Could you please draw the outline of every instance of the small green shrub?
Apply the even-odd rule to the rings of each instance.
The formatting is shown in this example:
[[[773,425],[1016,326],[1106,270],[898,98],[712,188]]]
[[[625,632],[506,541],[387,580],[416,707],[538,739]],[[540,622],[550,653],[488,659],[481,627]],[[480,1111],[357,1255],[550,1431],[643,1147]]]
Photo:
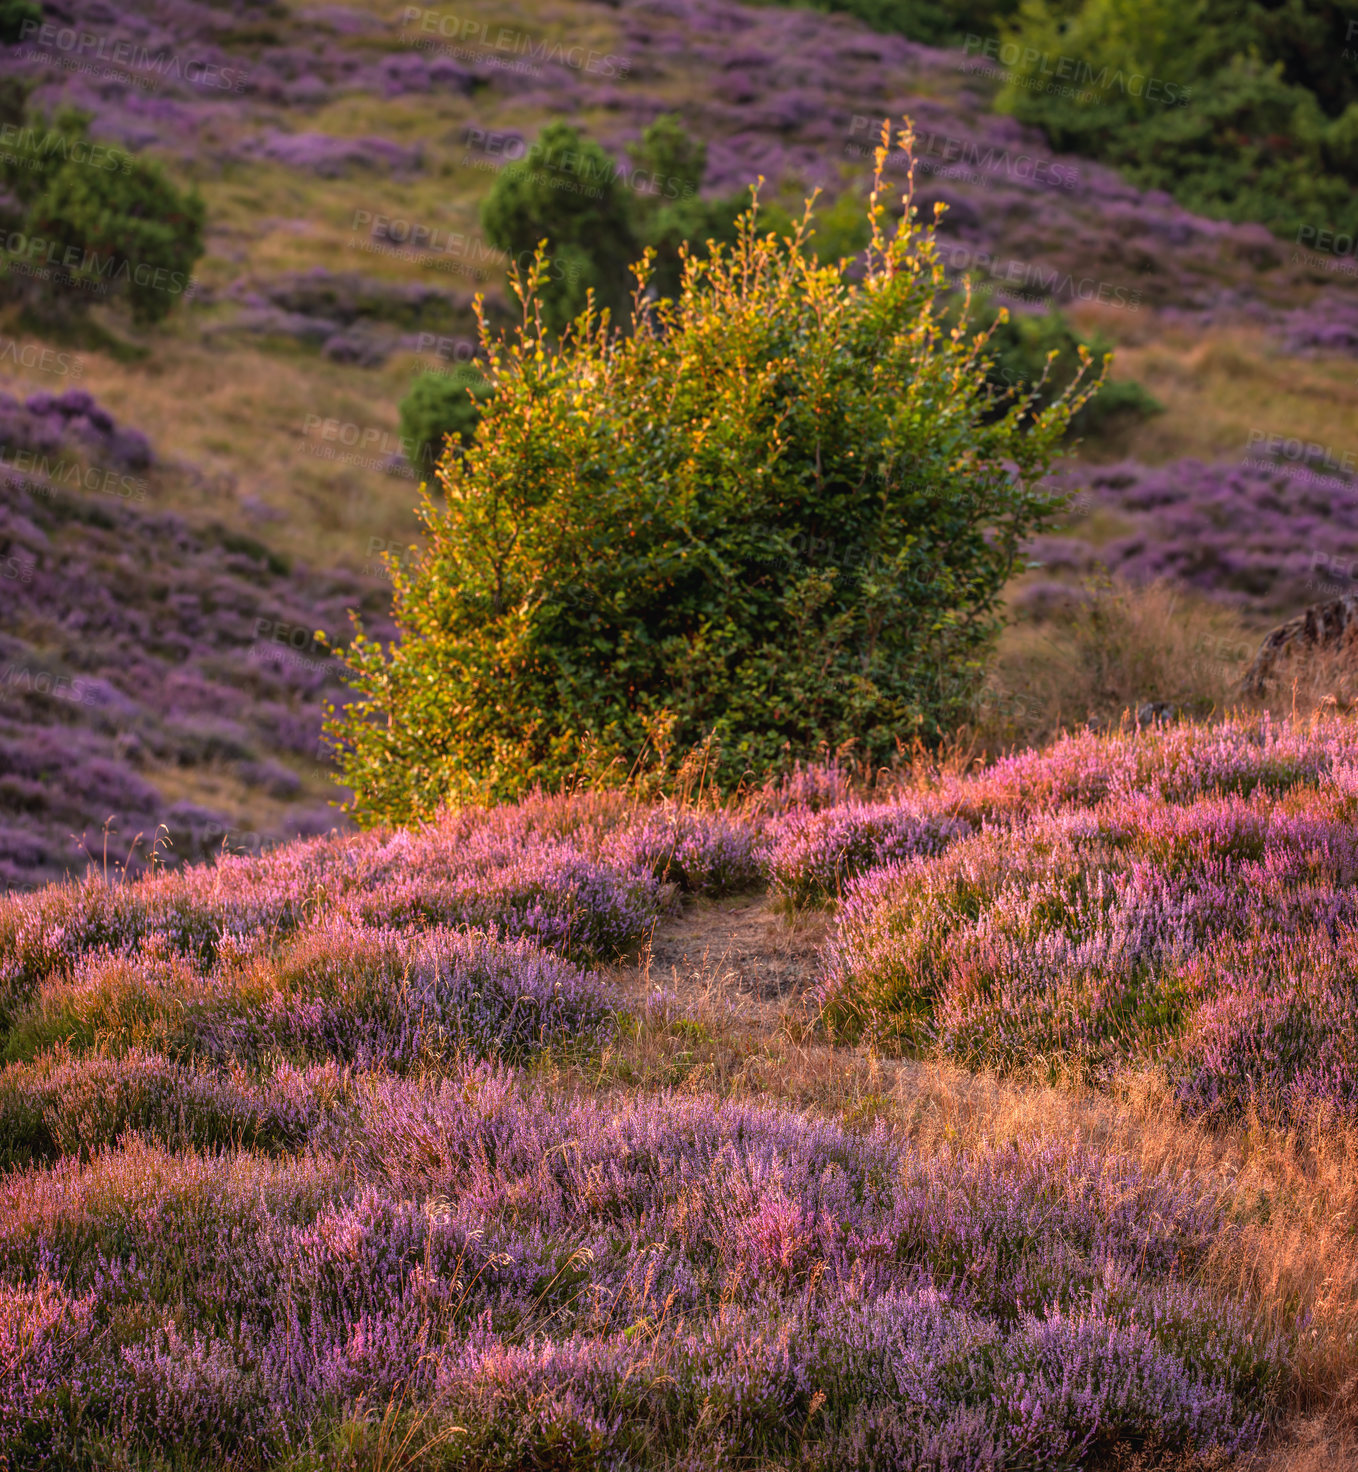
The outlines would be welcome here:
[[[425,373],[417,377],[400,404],[401,437],[412,446],[416,467],[423,475],[439,461],[449,440],[464,448],[471,440],[491,388],[482,378]]]
[[[78,314],[92,298],[124,297],[136,322],[150,324],[162,320],[190,288],[192,267],[203,253],[204,206],[196,192],[182,193],[157,164],[89,138],[87,115],[66,109],[49,122],[26,109],[14,145],[0,157],[0,180],[13,201],[5,224],[20,231],[31,245],[24,264],[31,264],[36,245],[41,245],[41,270],[28,275],[5,271],[9,284],[47,309]]]
[[[11,45],[23,40],[42,20],[42,7],[34,0],[0,0],[0,43]]]
[[[1035,407],[1047,406],[1076,381],[1085,355],[1101,360],[1111,352],[1113,345],[1100,335],[1082,339],[1058,310],[1039,315],[1007,313],[989,302],[973,308],[975,326],[988,332],[994,362],[986,377],[999,395],[1016,390],[1036,392]],[[1104,379],[1098,390],[1071,419],[1068,434],[1075,437],[1097,436],[1115,422],[1151,416],[1164,408],[1138,382]],[[963,305],[959,301],[951,308],[950,321],[960,321]],[[1005,413],[1005,400],[999,399],[994,413]]]
[[[546,335],[538,297],[546,262],[520,284],[524,322],[511,337],[482,335],[492,393],[474,444],[442,462],[447,508],[423,507],[430,547],[414,569],[392,569],[400,642],[387,648],[361,635],[348,652],[354,700],[329,723],[362,820],[408,821],[450,800],[507,798],[534,785],[565,782],[583,761],[616,761],[625,771],[659,732],[680,751],[708,740],[717,776],[764,773],[848,741],[871,763],[889,761],[903,742],[937,737],[966,712],[1001,617],[996,603],[1026,540],[1060,505],[1040,481],[1090,386],[1073,385],[1042,409],[1019,399],[997,416],[985,337],[946,329],[940,302],[947,282],[930,230],[917,227],[909,211],[889,235],[876,191],[870,204],[871,243],[861,275],[815,259],[804,224],[787,239],[760,232],[757,209],[744,217],[736,244],[686,262],[678,298],[646,304],[630,336],[583,315],[560,345]]]
[[[591,289],[597,305],[610,311],[616,321],[625,316],[630,293],[628,266],[638,252],[631,198],[613,160],[601,147],[566,122],[548,124],[523,159],[502,169],[482,207],[481,216],[487,239],[517,262],[525,261],[545,239],[551,266],[538,298],[543,321],[551,331],[559,331],[579,314]]]

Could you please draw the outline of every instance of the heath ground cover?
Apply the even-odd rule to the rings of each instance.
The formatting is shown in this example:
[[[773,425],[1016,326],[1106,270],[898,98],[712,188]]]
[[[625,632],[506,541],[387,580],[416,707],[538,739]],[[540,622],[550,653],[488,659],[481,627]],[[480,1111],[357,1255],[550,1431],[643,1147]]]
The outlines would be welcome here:
[[[605,792],[448,814],[423,828],[311,840],[130,882],[67,884],[0,901],[4,1058],[0,1076],[0,1446],[9,1466],[592,1467],[1016,1468],[1103,1465],[1135,1454],[1198,1466],[1274,1447],[1297,1412],[1328,1405],[1352,1362],[1356,1273],[1344,1225],[1355,1191],[1344,1140],[1356,1107],[1358,728],[1337,718],[1303,727],[1251,722],[1075,737],[972,773],[935,771],[869,789],[843,764],[806,768],[764,789],[698,805]],[[818,913],[829,923],[798,1022],[735,1030],[726,1003],[658,989],[650,960],[657,931],[745,906],[790,932]]]

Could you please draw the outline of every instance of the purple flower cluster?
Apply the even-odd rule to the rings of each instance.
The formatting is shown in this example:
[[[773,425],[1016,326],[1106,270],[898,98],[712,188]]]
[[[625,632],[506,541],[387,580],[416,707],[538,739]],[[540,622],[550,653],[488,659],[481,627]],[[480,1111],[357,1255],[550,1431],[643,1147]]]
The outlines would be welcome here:
[[[937,803],[901,803],[847,804],[819,811],[790,813],[775,825],[767,867],[773,891],[794,906],[840,898],[847,880],[874,867],[914,855],[939,852],[950,842],[973,831],[967,821],[938,810]]]
[[[276,944],[321,920],[406,931],[443,927],[472,927],[510,938],[523,937],[577,961],[611,960],[641,943],[656,919],[664,896],[653,875],[607,862],[559,838],[531,831],[536,812],[531,805],[497,814],[467,813],[416,832],[375,832],[284,845],[256,859],[238,856],[119,884],[97,877],[0,899],[0,1024],[11,1019],[46,979],[62,975],[85,955],[164,956],[206,967]]]
[[[408,1406],[421,1435],[445,1437],[451,1464],[470,1467],[715,1465],[764,1457],[799,1466],[919,1465],[932,1448],[962,1467],[1069,1467],[1095,1451],[1146,1443],[1231,1451],[1253,1439],[1287,1369],[1282,1344],[1191,1284],[1196,1267],[1233,1227],[1185,1185],[1065,1144],[919,1155],[881,1130],[865,1135],[808,1115],[690,1098],[557,1102],[491,1067],[457,1067],[439,1083],[374,1078],[332,1106],[327,1148],[280,1157],[246,1149],[182,1155],[139,1141],[0,1178],[0,1346],[13,1370],[0,1387],[0,1447],[62,1461],[116,1430],[145,1455],[191,1452],[206,1465],[270,1460],[307,1449],[324,1461],[369,1409]]]
[[[138,430],[118,425],[111,414],[100,406],[87,391],[72,388],[56,396],[47,392],[34,393],[23,402],[6,393],[0,393],[0,448],[5,466],[13,466],[17,452],[30,451],[37,457],[51,457],[65,450],[85,455],[101,467],[136,471],[145,470],[153,460],[149,439]]]
[[[465,925],[493,928],[515,936],[525,936],[579,960],[611,959],[635,947],[648,932],[658,913],[658,889],[652,878],[633,869],[601,863],[568,842],[523,836],[507,838],[484,831],[463,839],[454,830],[432,830],[406,842],[403,833],[391,839],[386,847],[399,851],[399,862],[389,862],[381,882],[347,894],[341,907],[365,923],[402,926]]]
[[[260,544],[220,526],[195,526],[155,507],[160,470],[118,471],[100,455],[130,457],[140,436],[116,426],[92,449],[108,415],[71,391],[38,416],[27,408],[7,421],[26,457],[6,450],[0,488],[0,564],[6,619],[0,638],[0,886],[32,885],[103,860],[101,826],[112,816],[109,859],[123,861],[140,832],[132,868],[141,867],[162,824],[171,842],[160,851],[172,863],[333,827],[340,815],[302,786],[329,765],[320,743],[323,705],[345,699],[338,661],[311,639],[318,626],[340,638],[352,606],[383,636],[389,594],[376,580],[290,567]],[[216,789],[235,787],[243,796],[211,806],[164,797],[149,777],[162,767],[214,775]],[[292,809],[271,828],[241,811],[256,791]]]
[[[1358,574],[1358,480],[1344,470],[1246,456],[1244,445],[1239,461],[1214,463],[1186,460],[1152,468],[1132,462],[1062,472],[1055,481],[1079,492],[1076,517],[1064,534],[1039,537],[1028,549],[1033,560],[1051,572],[1083,576],[1102,568],[1140,584],[1165,578],[1248,610],[1291,614],[1304,605],[1350,591]],[[1120,527],[1113,536],[1096,542],[1080,533],[1090,518]]]
[[[1291,1341],[1203,1282],[1203,1267],[1244,1230],[1202,1186],[1118,1155],[1051,1139],[923,1152],[888,1123],[862,1129],[791,1110],[691,1095],[599,1095],[560,1088],[540,1057],[588,1056],[609,1038],[615,1006],[601,978],[578,967],[642,940],[675,887],[721,895],[767,874],[788,900],[821,901],[846,887],[827,961],[829,1018],[1001,1065],[1057,1052],[1099,1066],[1162,1053],[1190,1110],[1352,1113],[1358,1098],[1351,975],[1358,960],[1358,728],[1335,718],[1305,730],[1245,723],[1073,738],[975,774],[922,780],[896,801],[855,802],[830,768],[797,776],[806,807],[756,794],[729,809],[637,805],[620,793],[535,798],[516,807],[453,812],[419,830],[328,837],[113,885],[92,879],[0,901],[0,1355],[0,1456],[13,1465],[77,1463],[113,1442],[134,1460],[189,1456],[204,1467],[352,1458],[363,1436],[434,1436],[451,1466],[703,1467],[760,1461],[825,1471],[862,1467],[1071,1468],[1153,1446],[1167,1453],[1229,1454],[1256,1440],[1292,1380]]]
[[[1250,1108],[1287,1120],[1321,1099],[1348,1116],[1358,1111],[1358,1036],[1344,963],[1358,932],[1358,840],[1354,829],[1355,773],[1352,722],[1334,721],[1307,730],[1236,722],[1212,729],[1183,727],[1132,736],[1068,738],[1044,753],[1027,753],[939,791],[982,820],[981,830],[940,852],[885,862],[850,884],[825,961],[824,1000],[830,1022],[970,1061],[1009,1068],[1058,1057],[1101,1071],[1131,1060],[1163,1063],[1189,1107],[1230,1112]]]
[[[674,804],[646,813],[640,821],[620,831],[605,850],[622,867],[642,870],[689,893],[716,896],[731,894],[758,887],[762,879],[764,838],[757,824],[740,816],[712,810],[688,808]]]

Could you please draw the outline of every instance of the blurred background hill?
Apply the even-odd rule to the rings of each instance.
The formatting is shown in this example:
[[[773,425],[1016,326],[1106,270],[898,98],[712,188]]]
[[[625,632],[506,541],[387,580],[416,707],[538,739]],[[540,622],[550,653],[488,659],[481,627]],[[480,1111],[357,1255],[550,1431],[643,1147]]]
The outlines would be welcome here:
[[[1177,7],[852,4],[846,13],[694,0],[409,6],[10,0],[0,8],[0,159],[6,179],[0,374],[0,882],[24,886],[161,845],[170,862],[345,824],[320,725],[325,701],[344,699],[336,656],[356,608],[370,632],[387,633],[388,559],[409,557],[431,462],[403,427],[399,406],[417,381],[474,382],[477,292],[493,324],[510,320],[505,258],[480,214],[495,181],[563,120],[604,150],[639,208],[670,202],[642,134],[673,113],[706,158],[686,220],[717,219],[756,178],[776,217],[821,190],[818,243],[824,254],[853,253],[882,118],[914,121],[917,204],[946,204],[939,236],[948,271],[1015,318],[999,368],[1024,377],[1047,348],[1081,340],[1112,348],[1121,389],[1059,474],[1073,495],[1067,526],[1034,544],[972,735],[996,748],[1156,701],[1199,714],[1226,704],[1261,632],[1311,602],[1351,589],[1358,560],[1358,330],[1353,185],[1358,164],[1358,6]],[[62,219],[76,218],[124,159],[153,163],[185,209],[175,228],[202,245],[189,274],[147,280],[140,296],[60,277],[31,185],[55,135],[83,139]]]

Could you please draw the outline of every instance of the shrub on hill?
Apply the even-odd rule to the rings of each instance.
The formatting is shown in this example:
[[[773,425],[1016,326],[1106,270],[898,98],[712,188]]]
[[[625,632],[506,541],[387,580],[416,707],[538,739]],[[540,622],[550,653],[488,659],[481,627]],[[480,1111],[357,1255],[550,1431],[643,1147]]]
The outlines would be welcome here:
[[[490,389],[483,379],[468,377],[452,377],[437,373],[425,373],[417,377],[399,407],[402,438],[414,447],[415,464],[422,473],[439,461],[450,439],[461,448],[470,442]]]
[[[545,324],[554,331],[562,330],[580,312],[591,289],[599,306],[610,310],[616,319],[625,313],[628,294],[627,267],[638,251],[634,228],[632,203],[614,162],[599,145],[565,122],[547,124],[522,162],[510,164],[500,172],[482,207],[481,218],[487,240],[519,262],[546,240],[552,265],[550,281],[545,281],[538,301]]]
[[[625,324],[630,317],[630,263],[646,246],[656,251],[650,284],[654,293],[673,297],[680,289],[683,247],[702,254],[711,239],[732,246],[737,238],[737,220],[748,202],[744,194],[705,199],[699,192],[706,169],[706,144],[690,136],[677,113],[661,113],[629,150],[631,168],[616,162],[595,142],[564,122],[546,126],[521,163],[502,170],[482,209],[482,224],[490,241],[520,263],[544,240],[551,263],[549,278],[538,295],[545,324],[558,332],[577,316],[591,287],[599,306],[609,308],[615,322]]]
[[[815,260],[803,227],[786,239],[760,233],[756,209],[743,219],[738,244],[686,262],[679,299],[640,303],[635,332],[619,337],[586,313],[560,346],[549,341],[536,296],[546,264],[520,285],[525,317],[515,335],[485,342],[492,396],[474,445],[442,463],[446,511],[425,503],[430,550],[413,570],[392,569],[400,643],[387,647],[359,636],[349,657],[355,702],[330,722],[360,816],[405,821],[452,799],[500,797],[567,779],[586,760],[631,764],[661,729],[677,751],[714,737],[717,776],[773,771],[850,740],[869,761],[888,761],[903,742],[936,737],[965,711],[1000,618],[997,601],[1027,539],[1061,504],[1041,483],[1070,420],[1094,388],[1074,383],[1043,408],[1019,395],[997,416],[986,337],[943,323],[944,274],[931,234],[906,214],[889,235],[874,191],[871,245],[861,279]]]
[[[1082,348],[1097,359],[1111,352],[1113,344],[1098,334],[1089,339],[1081,338],[1058,310],[1039,315],[1005,312],[988,302],[973,310],[974,326],[988,332],[994,361],[987,377],[998,392],[1020,387],[1036,389],[1038,407],[1050,404],[1077,379],[1083,365]],[[1106,381],[1097,393],[1071,420],[1068,433],[1081,436],[1100,433],[1114,422],[1162,413],[1162,405],[1135,381]],[[960,320],[962,305],[953,308],[953,320]]]
[[[17,259],[11,244],[3,275],[5,284],[49,313],[78,314],[94,299],[125,298],[135,322],[151,324],[162,320],[189,289],[193,265],[203,253],[204,205],[197,192],[181,192],[157,164],[89,137],[89,117],[69,109],[48,120],[38,116],[12,87],[0,102],[0,116],[15,122],[15,137],[0,157],[0,183],[9,197],[0,214],[10,238],[24,241]]]
[[[1062,0],[1028,0],[1012,35],[1014,57],[1001,102],[1021,120],[1042,127],[1055,147],[1112,162],[1140,187],[1165,189],[1198,213],[1261,223],[1291,235],[1302,225],[1351,233],[1357,221],[1353,190],[1358,174],[1358,91],[1351,68],[1345,75],[1315,58],[1338,53],[1358,7],[1342,4],[1305,9],[1294,3],[1235,7],[1216,0],[1185,6],[1166,0],[1084,0],[1074,7]]]
[[[13,44],[18,42],[35,26],[42,21],[42,8],[35,0],[0,0],[0,43]]]

